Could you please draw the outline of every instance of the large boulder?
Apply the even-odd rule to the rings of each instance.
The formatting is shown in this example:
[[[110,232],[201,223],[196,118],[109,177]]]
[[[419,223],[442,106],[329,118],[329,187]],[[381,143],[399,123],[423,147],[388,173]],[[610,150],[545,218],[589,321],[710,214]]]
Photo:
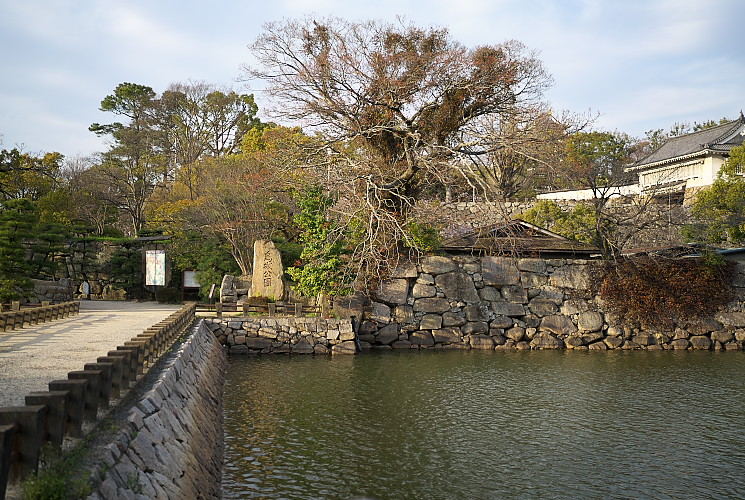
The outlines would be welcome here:
[[[421,264],[422,272],[434,275],[442,274],[454,271],[459,267],[453,259],[442,256],[428,256],[423,259]]]
[[[546,300],[537,298],[530,301],[528,305],[532,313],[539,317],[543,317],[552,315],[558,312],[559,309],[557,305],[551,301]]]
[[[353,355],[357,353],[357,347],[355,341],[347,341],[339,343],[333,346],[331,350],[333,355],[340,354],[349,355]]]
[[[409,305],[401,305],[395,307],[393,314],[393,320],[401,324],[410,324],[414,323],[414,316],[413,307]]]
[[[720,342],[721,344],[725,344],[734,340],[734,332],[727,330],[720,330],[711,332],[711,340],[714,342]]]
[[[469,322],[461,327],[461,331],[465,337],[465,335],[480,334],[486,334],[489,330],[489,325],[485,322]]]
[[[412,290],[412,296],[415,298],[421,298],[436,297],[436,288],[435,286],[418,283],[414,283]]]
[[[707,350],[711,349],[712,343],[710,338],[704,335],[694,335],[689,340],[694,350]]]
[[[501,287],[509,285],[516,285],[520,283],[520,274],[513,259],[502,257],[487,256],[481,259],[482,271],[482,276],[484,284],[494,286]]]
[[[745,312],[720,312],[715,315],[715,320],[726,326],[731,326],[737,328],[741,328],[745,327]]]
[[[579,330],[583,332],[594,332],[602,329],[604,320],[601,313],[593,311],[586,311],[581,313],[580,313],[577,319],[577,325]]]
[[[436,343],[458,343],[463,341],[463,338],[461,334],[459,329],[453,328],[443,328],[441,329],[433,330],[432,333],[433,338]]]
[[[464,309],[465,316],[468,321],[479,321],[484,322],[489,320],[489,313],[487,304],[479,303],[481,304],[471,304],[467,305]]]
[[[526,312],[525,308],[522,304],[506,302],[495,302],[497,301],[489,303],[492,310],[496,315],[501,316],[518,317],[525,316]]]
[[[438,314],[426,314],[421,320],[419,326],[421,330],[431,330],[440,329],[443,325],[443,319],[442,315]]]
[[[435,297],[431,298],[422,298],[414,300],[413,308],[415,312],[436,313],[442,313],[448,311],[450,308],[450,304],[447,299],[439,297]]]
[[[530,347],[533,349],[560,349],[564,348],[565,344],[561,339],[550,333],[546,332],[542,332],[537,334],[530,342]]]
[[[469,343],[473,349],[493,350],[495,346],[494,340],[490,336],[486,335],[479,335],[472,335],[468,337]]]
[[[406,304],[409,287],[407,279],[389,279],[381,282],[378,291],[378,299],[384,302],[392,304]]]
[[[411,262],[402,262],[395,268],[391,274],[391,278],[416,278],[418,274],[417,269],[415,264]]]
[[[390,322],[391,316],[391,311],[390,307],[385,304],[378,302],[373,302],[370,315],[370,319],[377,322],[386,324]]]
[[[502,297],[509,302],[518,303],[523,303],[523,304],[528,302],[528,296],[527,289],[520,285],[509,285],[501,288]]]
[[[545,273],[547,268],[545,259],[529,258],[522,258],[517,261],[517,268],[522,271],[541,274]]]
[[[461,326],[465,324],[467,320],[462,312],[446,312],[442,315],[443,321],[443,327],[457,327]]]
[[[557,334],[569,335],[573,334],[578,330],[569,317],[558,314],[544,317],[541,322],[540,327],[540,331],[549,332]]]
[[[590,269],[588,265],[578,265],[574,264],[558,268],[552,275],[550,280],[550,284],[555,287],[579,290],[589,290],[592,285],[592,278],[590,273]]]
[[[435,279],[437,286],[441,288],[447,298],[470,303],[475,303],[480,301],[480,299],[472,279],[468,274],[462,271],[455,271],[439,275]]]
[[[722,324],[710,317],[704,318],[698,318],[691,321],[684,328],[689,331],[692,335],[696,335],[696,336],[705,334],[722,329]]]
[[[429,346],[434,346],[435,341],[430,331],[418,331],[411,334],[409,339],[412,345]]]
[[[398,326],[395,322],[384,327],[378,331],[375,335],[375,340],[376,342],[384,345],[388,345],[395,341],[399,340],[399,335]]]

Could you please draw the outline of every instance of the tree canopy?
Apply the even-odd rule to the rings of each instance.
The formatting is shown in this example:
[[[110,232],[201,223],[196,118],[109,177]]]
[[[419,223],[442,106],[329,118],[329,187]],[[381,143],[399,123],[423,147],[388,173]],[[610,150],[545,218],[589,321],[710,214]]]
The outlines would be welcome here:
[[[687,226],[684,231],[684,235],[687,240],[710,244],[732,243],[739,244],[745,242],[745,178],[741,175],[745,168],[745,146],[733,147],[726,163],[721,168],[712,186],[702,189],[697,195],[691,211],[700,222],[696,224]]]

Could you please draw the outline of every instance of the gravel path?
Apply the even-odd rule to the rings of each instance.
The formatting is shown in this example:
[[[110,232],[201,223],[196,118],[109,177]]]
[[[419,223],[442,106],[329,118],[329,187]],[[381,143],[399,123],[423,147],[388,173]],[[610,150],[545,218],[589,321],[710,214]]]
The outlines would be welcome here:
[[[48,381],[67,378],[67,373],[76,370],[82,370],[85,363],[95,362],[97,357],[102,356],[179,309],[181,305],[167,305],[150,302],[146,303],[107,301],[81,301],[80,314],[73,316],[12,331],[0,332],[0,406],[21,406],[25,404],[25,394],[36,391],[48,391]]]

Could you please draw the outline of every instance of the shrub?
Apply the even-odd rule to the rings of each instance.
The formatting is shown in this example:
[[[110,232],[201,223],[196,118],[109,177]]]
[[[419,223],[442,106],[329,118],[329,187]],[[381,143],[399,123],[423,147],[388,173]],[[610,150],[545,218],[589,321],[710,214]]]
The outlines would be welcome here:
[[[601,296],[606,302],[608,309],[631,321],[637,322],[644,327],[670,328],[676,319],[689,320],[711,314],[728,303],[732,299],[733,293],[731,278],[734,274],[734,263],[718,259],[690,258],[678,259],[656,258],[645,256],[625,259],[618,261],[614,264],[609,263],[602,281]]]
[[[156,300],[160,303],[171,304],[176,304],[181,302],[181,291],[178,289],[169,287],[167,288],[160,288],[155,292],[155,296]]]

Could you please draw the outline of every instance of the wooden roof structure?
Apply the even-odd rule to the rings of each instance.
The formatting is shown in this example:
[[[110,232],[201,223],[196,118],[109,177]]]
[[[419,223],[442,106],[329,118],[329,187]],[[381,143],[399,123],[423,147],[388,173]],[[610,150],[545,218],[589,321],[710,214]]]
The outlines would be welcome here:
[[[442,248],[445,252],[453,254],[508,255],[526,257],[559,258],[592,258],[601,253],[597,247],[565,237],[520,219],[514,219],[509,221],[479,228],[472,232],[443,242]]]

